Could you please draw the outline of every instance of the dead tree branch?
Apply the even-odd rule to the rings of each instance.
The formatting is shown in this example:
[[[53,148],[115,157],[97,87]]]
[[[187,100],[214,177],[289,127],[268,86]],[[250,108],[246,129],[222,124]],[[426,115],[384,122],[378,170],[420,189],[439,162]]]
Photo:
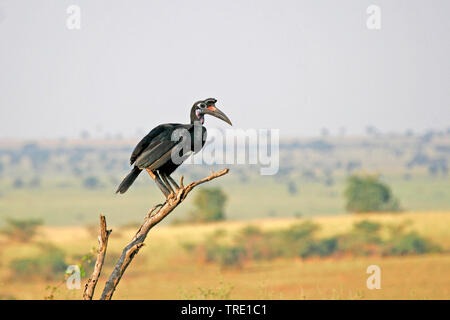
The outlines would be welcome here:
[[[148,213],[139,229],[129,244],[125,247],[108,280],[106,283],[100,299],[103,300],[110,300],[112,297],[126,269],[140,249],[143,245],[149,231],[175,209],[187,196],[195,187],[199,185],[229,173],[229,169],[225,169],[217,173],[213,173],[209,176],[185,186],[183,184],[183,178],[181,176],[180,187],[173,196],[167,199],[165,203],[154,206]],[[91,278],[96,280],[89,280],[85,290],[85,296],[91,299],[95,288],[95,283],[97,282],[101,269],[101,264],[100,266],[97,277],[95,278],[97,266],[96,262],[96,268]],[[100,263],[103,265],[104,253]],[[104,248],[105,253],[107,241],[106,240]],[[106,230],[106,221],[105,226],[102,230]],[[97,257],[97,261],[99,264],[99,257]]]
[[[85,286],[83,297],[84,300],[92,300],[96,285],[98,281],[104,262],[108,241],[109,236],[112,230],[107,230],[106,220],[104,216],[100,215],[100,230],[98,240],[99,244],[99,248],[95,265],[94,270],[91,276]]]

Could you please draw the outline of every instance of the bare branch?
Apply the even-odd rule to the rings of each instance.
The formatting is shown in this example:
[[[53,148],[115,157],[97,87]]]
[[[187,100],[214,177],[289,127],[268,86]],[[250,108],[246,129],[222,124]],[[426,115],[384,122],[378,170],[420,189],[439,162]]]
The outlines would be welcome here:
[[[225,169],[219,172],[213,173],[207,177],[192,183],[184,187],[183,184],[183,177],[181,177],[180,189],[178,189],[173,197],[167,199],[165,203],[154,206],[148,213],[143,223],[129,244],[124,249],[113,271],[105,285],[101,298],[101,300],[110,300],[117,286],[127,267],[143,245],[149,231],[175,209],[187,196],[196,186],[224,175],[228,173],[230,169]]]
[[[84,300],[92,300],[96,285],[98,281],[103,266],[107,248],[108,240],[111,230],[107,230],[106,220],[104,216],[100,215],[100,230],[98,240],[99,244],[99,248],[95,265],[94,270],[91,276],[85,286],[83,297]]]

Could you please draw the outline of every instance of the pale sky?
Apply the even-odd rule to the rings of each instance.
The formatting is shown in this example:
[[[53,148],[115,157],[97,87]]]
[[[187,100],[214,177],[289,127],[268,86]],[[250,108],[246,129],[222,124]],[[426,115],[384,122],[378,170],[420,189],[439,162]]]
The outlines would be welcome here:
[[[162,122],[188,122],[190,108],[194,101],[209,97],[218,98],[218,105],[238,128],[279,128],[282,136],[301,136],[317,135],[324,126],[335,135],[342,126],[350,133],[362,133],[367,125],[373,125],[384,131],[404,132],[407,128],[419,132],[428,128],[443,129],[450,126],[450,0],[345,1],[223,0],[158,1],[64,0],[0,0],[0,138],[45,138],[78,137],[83,129],[95,135],[120,133],[127,137],[135,136],[138,129],[145,133]],[[81,8],[81,30],[70,30],[66,27],[67,9],[73,3]],[[366,8],[373,3],[381,8],[381,30],[368,30]],[[227,126],[217,120],[207,119],[205,126]]]

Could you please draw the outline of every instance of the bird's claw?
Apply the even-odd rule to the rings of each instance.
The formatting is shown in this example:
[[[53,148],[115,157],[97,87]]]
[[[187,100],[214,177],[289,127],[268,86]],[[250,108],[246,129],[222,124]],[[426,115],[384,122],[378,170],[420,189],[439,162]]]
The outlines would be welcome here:
[[[175,198],[175,193],[174,192],[170,192],[170,193],[166,198],[167,201],[171,200]]]

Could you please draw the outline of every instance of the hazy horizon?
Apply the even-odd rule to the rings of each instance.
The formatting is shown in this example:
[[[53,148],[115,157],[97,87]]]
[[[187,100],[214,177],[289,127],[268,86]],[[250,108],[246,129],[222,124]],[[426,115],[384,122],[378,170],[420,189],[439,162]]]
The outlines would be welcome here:
[[[194,101],[209,97],[218,98],[217,104],[230,118],[237,128],[278,128],[282,137],[319,136],[323,127],[335,136],[345,128],[346,135],[363,134],[367,126],[374,126],[383,132],[447,130],[450,125],[450,46],[448,14],[450,7],[449,1],[322,1],[211,1],[197,0],[188,2],[134,1],[132,7],[129,3],[114,1],[20,1],[2,0],[0,7],[0,139],[78,138],[83,130],[93,136],[120,135],[133,138],[143,134],[162,122],[189,122],[189,111]],[[381,9],[381,30],[370,30],[366,27],[367,7],[376,3]],[[70,30],[66,27],[67,9],[73,3],[81,8],[81,30]],[[227,126],[215,119],[206,118],[206,127]]]

